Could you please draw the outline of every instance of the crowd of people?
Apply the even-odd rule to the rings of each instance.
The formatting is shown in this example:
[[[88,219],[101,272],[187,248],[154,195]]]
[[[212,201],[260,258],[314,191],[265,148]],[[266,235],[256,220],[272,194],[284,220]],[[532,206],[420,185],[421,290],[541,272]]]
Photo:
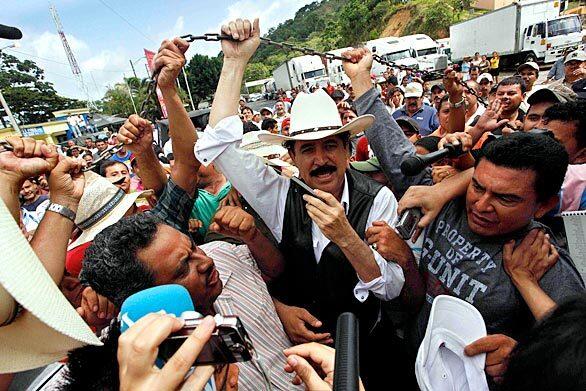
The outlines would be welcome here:
[[[2,252],[1,291],[20,305],[3,304],[0,335],[3,344],[15,335],[32,340],[25,348],[13,343],[2,351],[0,389],[7,389],[19,372],[68,358],[40,389],[81,390],[253,389],[332,389],[337,316],[350,311],[359,319],[360,385],[365,390],[403,389],[586,390],[586,296],[584,282],[569,252],[560,212],[586,210],[586,53],[582,50],[568,51],[548,82],[538,83],[540,66],[530,61],[519,66],[516,75],[499,79],[499,57],[476,55],[459,68],[448,67],[441,83],[424,82],[416,74],[388,68],[380,79],[370,75],[374,56],[365,48],[347,50],[343,67],[351,83],[280,92],[276,105],[255,112],[240,95],[244,71],[260,42],[259,22],[237,19],[221,29],[234,40],[221,40],[224,62],[206,129],[196,129],[178,94],[176,82],[190,44],[178,38],[164,41],[153,63],[159,71],[157,82],[167,107],[171,140],[163,149],[154,142],[153,123],[136,115],[130,116],[112,139],[87,137],[83,146],[70,142],[61,150],[31,138],[9,137],[0,156],[1,204],[3,238],[19,226],[20,246],[30,261],[48,272],[37,278],[60,288],[61,295],[51,308],[35,304],[35,296],[25,300],[2,273],[17,272],[12,252]],[[167,363],[156,359],[160,343],[185,325],[181,318],[154,312],[121,331],[121,305],[139,291],[173,283],[186,288],[197,312],[206,318]],[[239,316],[254,346],[255,360],[189,369],[212,334],[219,316]],[[456,307],[479,314],[482,332],[462,335],[435,326],[442,313],[437,299],[448,296],[456,303],[444,315],[454,323],[462,315]],[[441,151],[448,144],[459,147],[460,153],[440,160],[409,177],[400,168],[405,159]],[[423,214],[412,237],[401,238],[395,228],[403,214],[416,208]],[[59,327],[60,320],[44,321],[52,312],[86,323]],[[61,337],[60,346],[44,345],[49,331]],[[118,143],[124,145],[104,160],[104,153]],[[33,293],[42,283],[22,283]]]

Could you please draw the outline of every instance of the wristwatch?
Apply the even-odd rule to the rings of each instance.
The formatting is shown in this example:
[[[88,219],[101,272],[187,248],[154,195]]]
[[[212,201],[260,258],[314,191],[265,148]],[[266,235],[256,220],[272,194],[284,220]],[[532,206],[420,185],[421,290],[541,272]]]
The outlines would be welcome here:
[[[62,205],[55,203],[51,202],[46,210],[51,211],[57,213],[71,220],[71,221],[75,221],[76,213],[70,209]]]
[[[466,98],[462,97],[461,101],[460,101],[456,103],[452,103],[450,100],[450,107],[453,108],[459,108],[463,106],[465,102],[465,99]]]

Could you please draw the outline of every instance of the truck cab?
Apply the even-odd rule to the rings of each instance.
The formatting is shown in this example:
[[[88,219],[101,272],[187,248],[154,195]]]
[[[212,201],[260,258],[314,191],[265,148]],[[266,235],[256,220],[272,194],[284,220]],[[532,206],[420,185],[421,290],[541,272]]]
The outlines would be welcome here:
[[[384,60],[394,63],[400,66],[404,66],[415,69],[419,67],[418,61],[413,56],[414,53],[409,46],[396,37],[386,37],[366,42],[365,46],[375,54],[380,56]],[[372,73],[376,76],[380,76],[387,68],[387,66],[375,61],[372,68]]]
[[[559,58],[567,47],[575,47],[582,39],[582,31],[580,17],[577,15],[569,15],[536,23],[528,26],[524,29],[522,37],[523,41],[522,45],[523,51],[529,53],[524,61],[534,61],[541,58],[546,63],[553,62]],[[584,48],[582,43],[579,47]]]
[[[441,71],[448,67],[448,58],[446,54],[440,53],[440,46],[435,40],[424,34],[416,34],[400,37],[400,39],[406,44],[410,46],[413,52],[413,57],[419,62],[419,69],[430,71]]]

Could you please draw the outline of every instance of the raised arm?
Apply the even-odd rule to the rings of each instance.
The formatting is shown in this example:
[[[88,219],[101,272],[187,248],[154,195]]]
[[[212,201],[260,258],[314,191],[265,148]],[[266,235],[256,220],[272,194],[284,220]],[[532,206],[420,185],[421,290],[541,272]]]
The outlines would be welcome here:
[[[450,111],[449,116],[449,133],[463,132],[465,129],[465,122],[466,106],[464,103],[464,91],[463,86],[458,82],[461,80],[461,76],[451,68],[446,68],[444,75],[443,83],[449,96]]]
[[[373,87],[370,77],[370,72],[373,60],[372,53],[367,49],[363,48],[345,52],[344,56],[352,60],[343,64],[345,72],[351,80],[356,97],[355,104],[359,115],[370,114],[375,115],[375,122],[365,133],[370,146],[378,158],[384,173],[392,185],[399,199],[411,185],[432,185],[431,169],[427,169],[418,175],[410,177],[403,175],[400,169],[400,165],[404,159],[416,154],[415,148],[405,135],[394,119],[388,112],[377,90]]]
[[[190,44],[180,38],[176,38],[171,41],[164,40],[154,61],[156,69],[160,69],[158,84],[164,97],[169,119],[169,128],[172,135],[172,144],[175,161],[171,173],[171,177],[175,183],[187,192],[190,196],[194,196],[198,180],[197,174],[200,164],[193,154],[193,149],[197,139],[196,130],[188,115],[178,94],[176,84],[176,80],[186,60],[184,55]]]

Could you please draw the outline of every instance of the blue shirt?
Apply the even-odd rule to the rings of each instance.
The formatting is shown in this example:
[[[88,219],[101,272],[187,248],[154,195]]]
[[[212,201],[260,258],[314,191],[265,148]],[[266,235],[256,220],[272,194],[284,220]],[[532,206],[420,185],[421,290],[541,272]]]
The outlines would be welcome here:
[[[418,124],[420,129],[419,134],[422,136],[426,136],[430,134],[434,131],[439,127],[439,121],[437,116],[437,112],[435,108],[427,105],[423,105],[412,117],[408,114],[404,106],[395,111],[392,115],[394,119],[404,116],[410,117],[415,120]]]
[[[559,80],[565,78],[564,59],[564,57],[562,57],[556,61],[550,70],[548,74],[547,78],[554,78],[554,80]]]

